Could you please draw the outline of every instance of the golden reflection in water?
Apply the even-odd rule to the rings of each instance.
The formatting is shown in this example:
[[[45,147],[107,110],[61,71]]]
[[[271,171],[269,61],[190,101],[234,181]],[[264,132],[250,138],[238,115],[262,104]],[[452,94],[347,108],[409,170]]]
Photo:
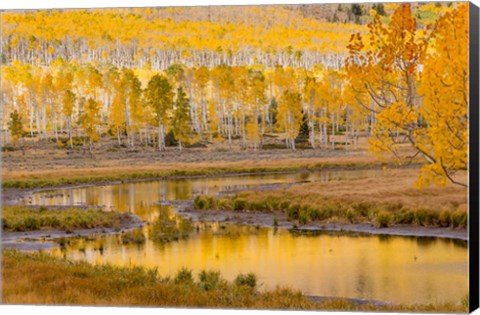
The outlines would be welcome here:
[[[187,239],[160,245],[149,240],[143,245],[121,245],[116,236],[103,237],[103,253],[98,250],[98,243],[83,242],[81,251],[73,248],[66,253],[69,259],[85,259],[90,262],[98,264],[109,263],[121,266],[133,266],[158,267],[160,274],[173,276],[182,267],[190,268],[197,273],[203,269],[219,270],[227,279],[232,280],[238,273],[255,272],[263,288],[273,288],[277,285],[300,289],[307,295],[334,296],[368,299],[405,303],[460,302],[467,292],[467,249],[446,240],[435,240],[425,245],[416,238],[395,237],[381,238],[373,236],[347,236],[343,235],[295,236],[284,230],[245,228],[235,227],[224,236],[216,229],[206,229],[192,235]],[[62,255],[61,251],[56,249],[55,254]]]
[[[202,228],[187,239],[164,244],[155,243],[148,239],[148,226],[143,229],[148,241],[143,245],[122,245],[119,235],[101,237],[93,241],[79,241],[63,250],[54,250],[54,254],[76,259],[84,259],[94,263],[109,263],[122,266],[138,265],[157,268],[162,275],[173,275],[183,266],[198,272],[203,269],[217,269],[230,281],[239,273],[255,272],[263,288],[273,288],[278,285],[299,289],[309,295],[332,296],[381,300],[408,304],[446,302],[458,303],[467,293],[468,284],[467,261],[467,248],[453,241],[433,239],[397,237],[321,235],[317,236],[295,236],[287,231],[263,228],[233,227],[222,229],[216,223],[210,228]],[[55,191],[39,193],[33,196],[31,203],[41,205],[99,205],[114,211],[130,211],[151,223],[163,212],[171,217],[168,207],[154,205],[157,201],[189,199],[194,195],[249,188],[254,185],[287,183],[305,181],[324,181],[372,175],[377,171],[351,171],[347,172],[327,172],[257,176],[247,176],[155,181]]]
[[[324,182],[337,179],[355,178],[374,175],[381,170],[358,170],[356,171],[331,171],[296,173],[287,174],[251,175],[228,177],[181,179],[138,182],[113,185],[87,187],[76,189],[63,189],[52,192],[41,192],[33,195],[31,202],[36,205],[98,205],[103,206],[107,209],[133,212],[145,219],[148,219],[149,206],[155,202],[167,200],[175,200],[190,199],[197,194],[213,194],[244,189],[260,185],[276,185],[295,182],[310,182],[317,181]]]

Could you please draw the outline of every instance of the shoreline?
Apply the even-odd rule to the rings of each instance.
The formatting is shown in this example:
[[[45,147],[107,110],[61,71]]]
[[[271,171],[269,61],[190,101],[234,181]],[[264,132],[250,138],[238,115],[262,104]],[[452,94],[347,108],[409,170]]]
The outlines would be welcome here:
[[[143,227],[146,223],[137,216],[133,214],[128,214],[128,220],[122,221],[120,227],[81,229],[76,229],[71,232],[67,232],[59,229],[45,230],[22,231],[16,232],[1,232],[1,244],[2,250],[9,249],[14,249],[20,251],[29,251],[44,250],[56,248],[61,248],[61,245],[54,240],[64,238],[85,237],[117,234],[134,229]]]
[[[310,222],[304,225],[298,226],[295,223],[288,220],[286,215],[282,213],[272,213],[253,211],[247,212],[219,210],[195,210],[191,207],[185,206],[181,207],[177,206],[175,210],[178,214],[186,216],[194,221],[203,222],[213,222],[273,228],[280,228],[288,230],[299,235],[311,233],[312,234],[324,232],[334,232],[357,233],[369,235],[409,237],[427,237],[467,241],[468,243],[468,230],[432,227],[405,225],[400,225],[382,228],[379,228],[366,223],[353,224],[335,223]],[[275,217],[278,223],[275,227],[273,223]]]
[[[187,169],[180,171],[177,169],[171,169],[158,171],[153,169],[140,171],[140,169],[115,175],[109,175],[95,174],[99,178],[83,177],[74,177],[66,181],[64,177],[50,179],[46,178],[47,184],[41,182],[43,181],[35,176],[33,177],[38,181],[30,186],[18,187],[19,183],[27,182],[29,179],[3,179],[2,189],[51,189],[81,185],[93,185],[130,182],[157,180],[200,178],[217,177],[280,174],[326,171],[339,171],[379,169],[386,167],[393,169],[418,168],[423,164],[415,163],[400,165],[389,162],[364,163],[360,162],[358,163],[318,163],[310,165],[305,165],[286,167],[277,165],[257,167],[236,167],[230,168],[212,166],[199,168],[198,170],[192,169]]]
[[[256,172],[248,171],[229,172],[213,174],[209,173],[194,175],[169,175],[152,177],[119,179],[102,181],[95,181],[83,183],[62,184],[50,186],[26,188],[4,187],[2,184],[1,203],[5,205],[13,205],[17,203],[19,199],[24,199],[30,195],[38,192],[65,189],[70,189],[121,184],[128,183],[144,182],[162,180],[169,180],[192,179],[221,177],[240,176],[269,175],[303,173],[325,171],[344,171],[367,170],[380,170],[384,167],[387,166],[393,169],[414,169],[420,167],[422,164],[394,165],[381,163],[376,165],[363,165],[343,166],[339,165],[330,167],[307,168],[297,169],[295,168],[282,170],[262,171]]]
[[[221,222],[243,225],[276,228],[285,228],[293,231],[308,232],[342,232],[361,233],[370,235],[428,237],[452,239],[464,241],[468,241],[468,230],[408,225],[379,228],[366,223],[356,224],[310,222],[299,227],[294,223],[288,220],[284,214],[251,211],[247,212],[221,210],[193,210],[193,199],[180,207],[178,206],[181,201],[169,202],[175,206],[175,211],[196,221]],[[381,169],[384,165],[369,165],[365,166],[340,166],[312,169],[256,172],[242,172],[195,175],[176,175],[148,178],[137,178],[77,184],[71,184],[34,188],[2,188],[2,204],[9,205],[16,205],[18,201],[38,192],[62,189],[72,189],[84,187],[90,187],[159,180],[208,178],[217,177],[264,175],[300,173],[320,171],[341,171],[370,170]],[[396,169],[417,168],[418,164],[397,166]],[[98,234],[98,230],[91,232],[80,231],[81,236]],[[61,237],[70,237],[72,234],[52,233]],[[13,232],[3,232],[2,239],[7,235]],[[277,225],[272,224],[275,217],[278,221]],[[42,236],[48,233],[41,233]],[[129,229],[138,227],[134,226]]]

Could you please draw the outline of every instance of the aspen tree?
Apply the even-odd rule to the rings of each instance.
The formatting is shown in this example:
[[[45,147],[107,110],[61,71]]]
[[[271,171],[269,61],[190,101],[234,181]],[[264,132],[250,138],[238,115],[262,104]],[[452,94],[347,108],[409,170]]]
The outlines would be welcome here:
[[[172,87],[166,77],[156,74],[149,80],[145,94],[147,103],[153,110],[155,114],[158,131],[158,149],[162,151],[166,150],[165,141],[165,132],[168,121],[173,105],[173,96]]]
[[[283,129],[285,133],[285,139],[287,148],[295,150],[295,140],[299,133],[303,115],[302,116],[301,95],[297,92],[291,92],[286,90],[280,99],[278,109],[278,122]]]
[[[99,116],[100,108],[99,104],[92,98],[88,98],[86,101],[83,114],[81,118],[82,126],[84,130],[87,140],[88,138],[89,149],[90,155],[93,156],[93,143],[99,140],[99,136],[97,128],[100,122],[100,114]]]

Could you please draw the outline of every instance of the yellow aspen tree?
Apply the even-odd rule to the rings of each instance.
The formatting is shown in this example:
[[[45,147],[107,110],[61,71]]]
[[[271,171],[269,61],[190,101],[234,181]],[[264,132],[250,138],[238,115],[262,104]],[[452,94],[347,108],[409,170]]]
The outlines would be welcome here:
[[[295,150],[295,140],[299,134],[300,128],[302,121],[303,116],[302,114],[301,97],[300,93],[296,92],[292,92],[288,91],[285,91],[280,99],[278,107],[278,122],[280,126],[283,130],[285,134],[285,140],[287,148]]]
[[[266,125],[268,112],[267,101],[266,102],[265,91],[266,87],[265,82],[265,78],[262,72],[259,70],[250,69],[248,73],[248,79],[249,95],[250,101],[252,105],[252,118],[251,122],[256,126],[251,126],[249,129],[249,140],[252,144],[255,150],[261,146],[262,142],[262,136],[265,132]]]
[[[207,67],[202,66],[194,69],[192,82],[193,86],[193,92],[195,97],[195,101],[198,105],[198,113],[200,124],[200,129],[202,133],[208,130],[209,117],[208,112],[208,92],[207,90],[209,82],[210,73]]]
[[[420,37],[417,27],[417,22],[413,15],[410,4],[401,4],[393,14],[388,25],[383,24],[380,16],[372,10],[372,22],[368,23],[369,33],[364,37],[360,34],[353,34],[348,47],[349,53],[346,66],[347,74],[350,79],[350,86],[357,96],[356,101],[371,112],[371,136],[369,140],[371,152],[380,157],[386,153],[393,154],[397,159],[398,163],[404,163],[407,156],[403,156],[400,150],[401,144],[406,141],[416,147],[414,133],[421,126],[418,110],[420,104],[417,90],[421,60],[426,50],[426,39]]]
[[[16,110],[14,110],[10,115],[10,119],[8,123],[8,125],[12,139],[12,143],[15,144],[20,140],[21,144],[20,144],[22,152],[23,155],[24,153],[23,138],[24,129],[23,124],[23,119],[20,113]]]
[[[38,92],[39,96],[41,126],[42,132],[44,139],[48,138],[47,137],[47,116],[51,118],[51,122],[54,126],[54,130],[57,143],[58,143],[58,135],[56,127],[57,123],[56,118],[56,111],[54,99],[54,91],[53,78],[50,73],[46,73],[42,75],[41,80],[38,86],[39,90]]]
[[[62,101],[62,114],[66,117],[68,133],[70,147],[72,150],[73,146],[73,116],[76,99],[76,95],[71,91],[70,90],[66,90],[63,94]]]
[[[162,151],[166,150],[165,139],[165,131],[169,121],[169,116],[173,108],[173,98],[174,94],[172,90],[172,87],[166,77],[156,74],[150,80],[145,91],[146,102],[154,112],[156,117],[156,122],[158,129],[158,149]]]
[[[303,101],[305,105],[308,117],[309,135],[309,141],[312,148],[314,149],[317,147],[316,136],[316,127],[318,122],[318,118],[319,104],[320,97],[318,89],[318,84],[315,77],[311,75],[307,75],[305,79],[303,91]]]
[[[235,135],[240,135],[242,140],[241,145],[243,149],[247,149],[247,136],[246,127],[247,121],[254,120],[255,113],[253,110],[253,100],[251,96],[251,89],[249,85],[248,74],[248,69],[245,67],[232,67],[233,84],[236,87],[233,92],[233,106],[235,125]]]
[[[126,128],[126,89],[124,85],[125,81],[119,78],[112,83],[115,88],[115,94],[112,101],[109,114],[110,127],[116,134],[117,142],[120,147],[122,139],[121,135],[125,132]]]
[[[422,97],[422,105],[419,109],[420,120],[422,127],[415,130],[413,136],[416,148],[424,154],[429,162],[422,167],[420,175],[416,183],[420,188],[432,183],[439,186],[446,185],[448,181],[464,186],[468,185],[456,178],[456,172],[467,170],[468,160],[468,122],[469,78],[468,48],[469,22],[468,4],[462,4],[450,12],[444,14],[433,27],[431,53],[427,55],[424,61],[424,68],[421,74],[419,92]]]
[[[122,71],[122,79],[123,85],[125,89],[125,102],[126,106],[125,110],[126,118],[126,125],[128,138],[128,142],[131,149],[133,149],[135,145],[135,134],[139,129],[143,123],[143,119],[144,107],[142,103],[142,94],[141,83],[132,70],[126,69]]]
[[[93,143],[99,140],[99,136],[97,128],[100,123],[100,105],[92,98],[88,98],[86,101],[83,114],[81,118],[82,124],[86,137],[88,140],[89,147],[89,151],[91,156],[93,155]]]

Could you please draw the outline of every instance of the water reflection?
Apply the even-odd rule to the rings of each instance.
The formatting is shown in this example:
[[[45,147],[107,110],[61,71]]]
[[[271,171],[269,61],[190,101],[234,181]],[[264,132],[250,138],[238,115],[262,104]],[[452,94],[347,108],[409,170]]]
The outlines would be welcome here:
[[[86,239],[76,239],[66,242],[63,249],[54,249],[53,254],[74,259],[84,259],[93,263],[108,263],[124,266],[138,265],[157,268],[162,275],[173,275],[182,267],[190,268],[196,273],[204,269],[217,269],[230,281],[239,273],[256,272],[263,288],[274,288],[277,284],[298,289],[309,295],[332,296],[380,300],[401,303],[424,303],[447,302],[457,303],[466,295],[468,286],[467,267],[468,255],[466,242],[445,239],[386,236],[372,236],[356,233],[334,233],[235,226],[223,223],[199,223],[185,222],[183,218],[176,216],[171,206],[155,204],[158,202],[189,199],[198,194],[226,192],[249,188],[258,185],[278,185],[297,182],[326,181],[368,176],[374,176],[376,171],[365,171],[321,172],[190,179],[141,182],[38,193],[32,197],[32,203],[42,205],[63,205],[72,204],[101,205],[112,211],[130,211],[150,223],[137,232],[145,236],[144,242],[125,242],[123,235],[112,235]],[[154,236],[161,234],[160,241]]]
[[[359,170],[355,171],[339,171],[305,172],[285,174],[249,175],[230,177],[179,179],[127,183],[115,185],[88,187],[76,189],[64,189],[53,192],[43,192],[35,194],[30,201],[33,205],[102,205],[107,209],[134,212],[139,215],[147,214],[149,206],[158,201],[192,199],[194,195],[205,194],[212,194],[242,190],[264,185],[279,185],[291,183],[318,182],[373,176],[382,170]]]

